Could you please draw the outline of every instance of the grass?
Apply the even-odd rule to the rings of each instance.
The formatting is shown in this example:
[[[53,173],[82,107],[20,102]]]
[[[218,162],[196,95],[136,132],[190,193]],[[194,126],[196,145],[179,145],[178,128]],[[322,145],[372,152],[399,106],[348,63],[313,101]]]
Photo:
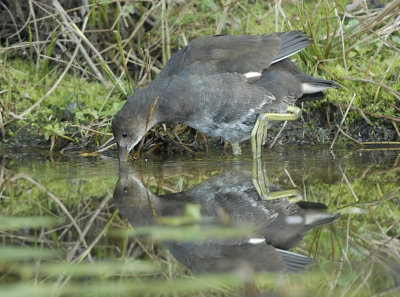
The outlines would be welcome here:
[[[319,127],[325,128],[327,136],[315,141],[320,142],[332,141],[334,133],[340,133],[340,140],[347,140],[347,134],[360,141],[377,140],[399,140],[398,120],[400,99],[398,74],[400,69],[399,54],[400,37],[396,18],[400,9],[396,1],[387,1],[384,8],[363,7],[351,12],[345,10],[346,1],[280,1],[275,4],[268,1],[256,1],[246,4],[236,1],[197,1],[177,2],[155,1],[120,2],[116,1],[89,1],[88,6],[74,7],[63,2],[46,8],[42,2],[18,1],[9,7],[10,12],[3,22],[7,29],[1,40],[0,59],[2,90],[0,94],[2,143],[13,146],[26,145],[46,146],[53,150],[105,151],[113,147],[110,126],[111,117],[121,108],[128,93],[132,93],[134,87],[144,87],[159,73],[171,54],[198,36],[217,34],[260,34],[273,31],[302,30],[314,39],[314,44],[295,57],[299,65],[308,73],[338,81],[343,88],[327,92],[326,100],[306,106],[315,119],[309,117],[302,129],[312,136]],[[179,129],[179,133],[170,126],[168,134],[157,126],[150,135],[148,146],[156,146],[166,142],[156,136],[163,133],[172,146],[180,146],[180,141],[192,149],[208,144],[201,140],[193,144],[197,137],[192,130]],[[356,138],[358,126],[363,126],[368,132],[360,138]],[[17,32],[12,23],[21,24],[21,29]],[[344,110],[351,104],[350,112],[344,117]],[[23,14],[12,13],[12,9],[25,11]],[[344,118],[341,129],[336,128]],[[322,110],[331,110],[329,115]]]

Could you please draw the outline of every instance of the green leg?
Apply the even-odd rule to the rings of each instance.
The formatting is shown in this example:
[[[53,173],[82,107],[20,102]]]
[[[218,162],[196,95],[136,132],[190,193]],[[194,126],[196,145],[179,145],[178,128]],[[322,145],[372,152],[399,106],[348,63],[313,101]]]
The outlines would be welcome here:
[[[253,185],[254,185],[261,200],[271,200],[275,199],[288,198],[291,204],[302,200],[302,193],[298,189],[294,189],[275,191],[269,191],[269,182],[267,176],[262,168],[262,164],[260,158],[256,158],[258,159],[253,159],[252,178]]]
[[[300,117],[301,113],[301,109],[295,106],[289,106],[285,109],[287,113],[265,113],[259,115],[251,133],[251,142],[253,154],[253,158],[261,158],[261,149],[263,141],[263,137],[267,137],[267,132],[265,126],[268,121],[292,121],[296,120]]]
[[[238,143],[237,142],[233,142],[231,143],[233,154],[234,155],[236,156],[241,154],[241,149]]]
[[[265,123],[265,114],[260,114],[258,117],[254,126],[251,133],[251,143],[253,154],[253,158],[260,158],[261,156],[261,152],[262,140]]]

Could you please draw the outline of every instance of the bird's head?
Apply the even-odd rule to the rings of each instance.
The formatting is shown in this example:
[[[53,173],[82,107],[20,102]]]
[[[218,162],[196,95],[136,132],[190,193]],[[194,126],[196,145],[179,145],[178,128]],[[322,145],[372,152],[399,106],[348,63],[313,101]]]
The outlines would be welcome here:
[[[119,158],[121,162],[126,162],[128,158],[130,152],[139,142],[146,133],[146,111],[130,107],[136,107],[127,102],[121,110],[117,113],[112,122],[112,130],[114,138],[118,145],[119,149]],[[139,113],[139,112],[143,112],[143,115]]]

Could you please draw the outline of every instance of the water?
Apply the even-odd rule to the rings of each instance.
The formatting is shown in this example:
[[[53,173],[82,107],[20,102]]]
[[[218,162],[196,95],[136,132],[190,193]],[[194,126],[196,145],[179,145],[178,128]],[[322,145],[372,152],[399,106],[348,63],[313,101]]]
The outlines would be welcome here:
[[[157,156],[120,166],[117,158],[105,157],[50,156],[45,152],[25,151],[3,153],[0,178],[1,211],[0,228],[2,243],[0,250],[0,296],[79,296],[90,295],[111,296],[154,295],[229,296],[239,293],[250,297],[264,292],[279,296],[398,296],[400,280],[400,199],[400,152],[395,150],[360,150],[331,152],[324,148],[277,148],[264,154],[260,162],[254,162],[249,154],[236,158],[228,154],[198,154],[191,156]]]

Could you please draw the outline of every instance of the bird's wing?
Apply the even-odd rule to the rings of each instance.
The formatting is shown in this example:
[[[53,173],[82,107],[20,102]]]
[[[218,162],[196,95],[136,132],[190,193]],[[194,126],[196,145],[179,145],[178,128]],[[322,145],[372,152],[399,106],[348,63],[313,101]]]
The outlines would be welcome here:
[[[166,243],[167,247],[177,260],[187,267],[195,272],[218,272],[235,270],[249,266],[256,271],[284,272],[290,268],[279,252],[273,246],[268,245],[263,242],[256,244],[249,243],[248,238],[241,241],[233,239],[231,240],[212,240],[196,242],[172,243]]]
[[[211,120],[215,123],[233,123],[246,120],[252,114],[256,115],[264,110],[266,106],[274,102],[275,97],[265,89],[249,83],[243,75],[238,73],[226,73],[210,75],[201,75],[193,74],[183,71],[181,75],[177,75],[172,78],[163,93],[160,103],[165,114],[175,115],[177,120],[181,120],[184,122],[189,120],[206,118]],[[182,120],[178,117],[182,114]]]
[[[189,45],[181,49],[170,58],[161,72],[153,82],[159,84],[159,87],[164,88],[175,75],[181,75],[181,72],[189,72],[190,74],[207,75],[226,73],[240,73],[248,78],[247,82],[253,82],[260,78],[262,72],[272,64],[282,60],[300,51],[310,43],[309,39],[302,31],[293,31],[282,33],[276,33],[265,35],[252,36],[248,35],[229,35],[207,36],[198,38],[190,42]]]
[[[302,31],[292,31],[284,33],[276,33],[265,35],[252,36],[248,35],[240,35],[236,36],[228,35],[201,37],[192,41],[183,52],[182,58],[184,58],[184,62],[182,66],[185,68],[195,63],[200,62],[203,68],[198,71],[204,70],[210,74],[230,72],[246,73],[251,72],[260,72],[268,68],[271,64],[284,59],[300,51],[310,43],[309,39]],[[191,69],[195,71],[196,67]]]

